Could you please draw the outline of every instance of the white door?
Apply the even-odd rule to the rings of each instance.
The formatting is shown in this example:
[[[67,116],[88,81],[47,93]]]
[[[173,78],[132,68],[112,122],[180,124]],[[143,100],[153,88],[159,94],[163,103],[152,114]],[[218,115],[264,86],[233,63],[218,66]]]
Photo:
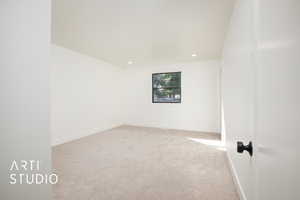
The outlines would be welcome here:
[[[223,101],[227,149],[234,173],[241,188],[240,193],[243,199],[252,200],[300,200],[300,146],[299,142],[300,136],[300,0],[238,0],[234,11],[224,47],[222,70],[222,95]],[[239,155],[236,151],[236,141],[241,141],[245,144],[253,140],[254,152],[253,157],[249,156],[247,152]]]
[[[255,85],[256,83],[255,110],[255,144],[257,148],[255,154],[256,181],[255,182],[255,194],[257,200],[296,200],[300,199],[300,150],[299,142],[300,136],[300,35],[300,0],[256,0],[254,7],[254,18],[255,36],[257,44],[255,52],[256,74]]]

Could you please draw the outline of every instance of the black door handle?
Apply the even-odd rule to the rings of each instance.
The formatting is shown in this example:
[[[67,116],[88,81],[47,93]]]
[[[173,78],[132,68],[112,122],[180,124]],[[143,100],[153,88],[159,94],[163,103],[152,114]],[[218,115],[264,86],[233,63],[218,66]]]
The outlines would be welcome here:
[[[254,155],[253,154],[253,148],[251,140],[248,145],[244,145],[243,142],[239,141],[237,143],[237,152],[239,153],[243,153],[244,150],[249,152],[250,156]]]

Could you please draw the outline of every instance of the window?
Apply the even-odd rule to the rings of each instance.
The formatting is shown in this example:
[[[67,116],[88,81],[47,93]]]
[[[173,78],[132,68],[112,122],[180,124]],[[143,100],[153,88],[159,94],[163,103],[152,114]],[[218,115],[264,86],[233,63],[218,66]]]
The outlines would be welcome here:
[[[181,103],[181,72],[170,72],[166,73],[158,73],[152,74],[152,103]]]

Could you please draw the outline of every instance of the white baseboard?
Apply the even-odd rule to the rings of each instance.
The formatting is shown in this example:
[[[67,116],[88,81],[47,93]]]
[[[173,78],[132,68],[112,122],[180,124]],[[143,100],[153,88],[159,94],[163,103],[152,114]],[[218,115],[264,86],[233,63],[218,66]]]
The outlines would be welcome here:
[[[236,170],[230,157],[227,151],[226,153],[229,165],[233,178],[234,183],[236,187],[240,200],[247,200],[246,196],[242,187],[239,180]]]
[[[196,129],[182,128],[171,127],[163,126],[148,125],[135,123],[127,123],[123,125],[131,126],[147,128],[153,128],[169,130],[190,131],[195,132],[199,132],[213,134],[221,135],[221,132],[216,130],[215,132],[213,129],[209,130]]]
[[[60,145],[77,140],[82,138],[96,134],[113,129],[114,128],[115,128],[125,125],[123,124],[118,124],[108,127],[100,129],[96,130],[98,131],[93,130],[95,131],[86,132],[86,133],[79,136],[78,135],[72,136],[70,136],[66,138],[61,138],[57,139],[56,137],[56,140],[52,140],[51,147],[54,147]]]

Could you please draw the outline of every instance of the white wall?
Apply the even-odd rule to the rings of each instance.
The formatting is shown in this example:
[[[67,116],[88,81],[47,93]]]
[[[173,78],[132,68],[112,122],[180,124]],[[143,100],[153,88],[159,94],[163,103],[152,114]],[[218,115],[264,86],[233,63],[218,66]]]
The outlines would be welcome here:
[[[241,155],[236,152],[236,141],[243,141],[246,145],[249,141],[253,141],[253,131],[251,130],[253,118],[253,87],[253,54],[252,54],[254,46],[253,31],[253,21],[252,17],[253,9],[253,2],[241,0],[242,1],[237,1],[232,17],[229,29],[227,35],[224,48],[222,64],[222,94],[224,117],[224,127],[222,131],[226,133],[226,141],[227,151],[229,158],[232,163],[240,185],[241,185],[241,197],[246,197],[250,200],[254,199],[253,192],[253,161],[251,157],[246,154]]]
[[[217,61],[206,61],[208,62],[187,63],[183,63],[172,65],[142,66],[136,66],[128,67],[126,71],[126,80],[128,83],[126,92],[128,108],[126,119],[125,123],[133,125],[156,127],[163,128],[180,129],[211,132],[220,132],[220,114],[219,77],[220,63]],[[171,104],[165,103],[152,103],[152,73],[165,72],[175,72],[177,71],[181,71],[182,93],[182,103],[179,104],[175,103]]]
[[[121,73],[121,69],[110,64],[52,44],[51,53],[52,58],[51,75],[51,121],[52,145],[60,144],[72,140],[118,126],[122,124],[123,108],[122,91],[123,83]]]
[[[49,50],[50,46],[50,0],[1,0],[0,3],[0,44],[0,114],[0,132],[1,136],[0,143],[0,199],[11,200],[21,200],[25,199],[38,200],[47,200],[51,199],[51,186],[46,184],[36,185],[17,184],[13,185],[9,184],[10,165],[14,159],[20,164],[20,160],[40,160],[40,171],[18,171],[21,173],[28,173],[30,178],[32,173],[49,173],[51,168],[50,153],[49,118],[49,61],[50,54]]]
[[[236,141],[243,141],[246,145],[249,141],[253,141],[253,132],[251,129],[252,126],[253,101],[253,58],[252,54],[254,41],[253,36],[253,21],[252,17],[253,7],[253,2],[249,1],[238,1],[234,10],[225,43],[222,64],[222,100],[224,115],[224,127],[222,131],[226,133],[226,143],[228,156],[233,166],[235,175],[238,177],[238,181],[240,185],[242,199],[247,197],[250,200],[254,199],[253,182],[253,161],[251,157],[246,154],[241,155],[236,153]]]
[[[220,111],[219,78],[220,63],[217,61],[210,61],[199,63],[189,63],[174,65],[146,66],[142,67],[136,66],[131,66],[127,68],[120,68],[104,62],[52,44],[51,53],[52,57],[51,76],[51,121],[52,145],[56,145],[76,139],[124,124],[143,126],[213,132],[220,132]],[[169,72],[172,71],[182,71],[182,104],[152,104],[152,73],[161,72]]]

